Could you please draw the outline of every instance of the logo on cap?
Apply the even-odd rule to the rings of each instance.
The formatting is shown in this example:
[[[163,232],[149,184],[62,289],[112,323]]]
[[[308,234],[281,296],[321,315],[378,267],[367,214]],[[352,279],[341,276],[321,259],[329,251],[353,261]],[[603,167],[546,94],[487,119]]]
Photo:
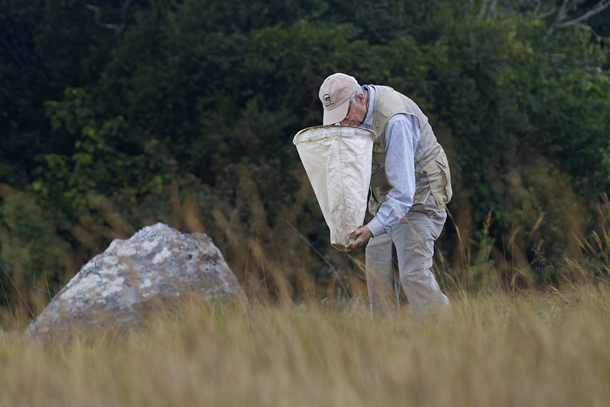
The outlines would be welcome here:
[[[324,101],[324,105],[327,107],[331,105],[331,98],[329,94],[325,94],[323,97]]]

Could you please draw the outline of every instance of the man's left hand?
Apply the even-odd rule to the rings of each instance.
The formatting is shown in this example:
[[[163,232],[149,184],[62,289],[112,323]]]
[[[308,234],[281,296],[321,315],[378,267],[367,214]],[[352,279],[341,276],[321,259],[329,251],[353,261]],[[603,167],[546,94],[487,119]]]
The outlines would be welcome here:
[[[361,246],[374,236],[373,235],[367,226],[362,226],[348,236],[351,239],[355,239],[355,242],[351,244],[348,248],[350,250]]]

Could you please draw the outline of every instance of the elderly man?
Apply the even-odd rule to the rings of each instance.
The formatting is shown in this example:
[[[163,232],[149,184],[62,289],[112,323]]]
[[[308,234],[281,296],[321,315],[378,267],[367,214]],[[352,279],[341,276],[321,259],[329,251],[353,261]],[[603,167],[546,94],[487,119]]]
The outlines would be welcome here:
[[[354,77],[340,73],[335,73],[327,78],[320,88],[319,96],[324,108],[323,125],[336,124],[369,128],[375,133],[370,191],[369,211],[374,217],[368,224],[357,229],[351,236],[355,241],[349,248],[358,247],[369,241],[366,251],[367,285],[372,309],[390,307],[393,277],[392,253],[395,248],[401,283],[413,311],[420,314],[430,312],[449,307],[449,301],[441,291],[431,271],[435,240],[439,237],[447,216],[445,206],[452,196],[449,167],[443,148],[438,143],[426,116],[412,100],[387,86],[369,85],[360,86]]]

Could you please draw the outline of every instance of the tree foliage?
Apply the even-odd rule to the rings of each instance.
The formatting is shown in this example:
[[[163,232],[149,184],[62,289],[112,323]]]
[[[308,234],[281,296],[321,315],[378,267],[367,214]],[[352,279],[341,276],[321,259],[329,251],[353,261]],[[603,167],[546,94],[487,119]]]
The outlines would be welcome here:
[[[317,91],[325,76],[337,71],[352,74],[362,83],[387,84],[413,98],[426,113],[450,156],[457,198],[448,207],[455,216],[440,246],[447,255],[477,237],[492,209],[491,224],[485,229],[486,245],[501,250],[503,239],[519,239],[521,251],[504,249],[505,256],[524,263],[541,282],[546,278],[531,261],[534,251],[558,265],[564,253],[576,250],[568,235],[594,225],[577,208],[591,209],[610,185],[610,76],[607,71],[607,21],[603,10],[586,21],[591,25],[557,23],[577,19],[598,3],[579,4],[559,20],[563,2],[441,1],[391,0],[385,3],[333,0],[218,1],[214,0],[125,0],[96,3],[83,0],[9,1],[0,6],[0,184],[12,186],[1,198],[0,225],[2,232],[0,263],[11,273],[10,241],[22,238],[34,259],[21,273],[23,282],[37,279],[42,267],[55,288],[112,238],[128,236],[133,230],[160,219],[188,229],[176,216],[176,205],[197,202],[201,228],[214,236],[229,255],[239,256],[226,229],[240,230],[235,238],[268,246],[295,243],[286,255],[287,275],[295,274],[307,256],[297,235],[287,239],[286,222],[295,227],[326,259],[310,260],[312,278],[323,284],[327,259],[335,261],[319,209],[302,179],[303,173],[291,141],[297,130],[320,123],[321,111]],[[248,264],[232,263],[246,275]],[[18,220],[32,210],[31,220]]]

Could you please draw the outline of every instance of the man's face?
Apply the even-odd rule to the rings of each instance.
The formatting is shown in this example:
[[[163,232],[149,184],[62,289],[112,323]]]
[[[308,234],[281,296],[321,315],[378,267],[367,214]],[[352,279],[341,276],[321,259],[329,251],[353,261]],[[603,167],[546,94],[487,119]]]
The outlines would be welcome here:
[[[340,125],[345,126],[358,126],[364,119],[366,115],[367,111],[367,100],[363,94],[358,94],[356,97],[354,102],[350,102],[348,112],[346,116],[340,123]]]

